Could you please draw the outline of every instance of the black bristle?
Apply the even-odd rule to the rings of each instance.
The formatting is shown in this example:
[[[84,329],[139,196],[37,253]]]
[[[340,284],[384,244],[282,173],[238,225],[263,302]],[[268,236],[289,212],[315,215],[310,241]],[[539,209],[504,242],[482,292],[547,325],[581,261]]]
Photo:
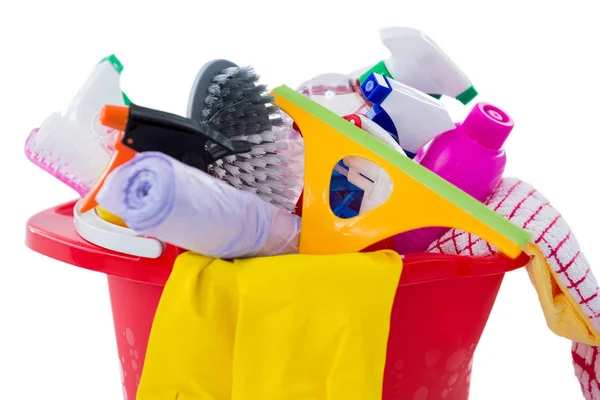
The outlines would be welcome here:
[[[228,136],[250,135],[257,134],[270,130],[274,126],[281,124],[282,120],[279,111],[279,107],[272,105],[274,97],[269,94],[266,85],[258,83],[259,77],[251,66],[237,68],[233,67],[225,69],[212,79],[212,84],[207,91],[205,102],[206,108],[202,114],[205,121],[209,122],[224,134]]]

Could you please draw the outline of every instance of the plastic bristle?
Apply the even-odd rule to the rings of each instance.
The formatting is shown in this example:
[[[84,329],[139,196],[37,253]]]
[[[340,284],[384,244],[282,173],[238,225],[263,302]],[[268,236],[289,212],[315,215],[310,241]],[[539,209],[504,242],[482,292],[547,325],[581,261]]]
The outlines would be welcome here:
[[[252,185],[251,184],[255,183],[256,179],[251,174],[247,173],[241,173],[240,172],[239,177],[244,183],[248,184]]]
[[[264,171],[254,169],[253,174],[255,177],[257,181],[264,181],[268,178],[268,174]]]
[[[282,139],[286,138],[289,134],[289,132],[285,130],[279,128],[275,128],[268,132],[274,135],[276,139]]]
[[[295,212],[297,205],[296,204],[291,202],[288,200],[287,202],[283,204],[283,206],[285,210],[290,212],[291,213]]]
[[[268,132],[264,132],[259,135],[260,139],[260,141],[259,143],[265,142],[266,143],[270,143],[275,142],[275,141],[277,138],[277,136],[275,132],[271,131],[266,131]]]
[[[272,193],[272,189],[271,189],[270,185],[267,184],[263,182],[260,182],[255,185],[258,190],[258,192],[263,194],[268,195]]]
[[[214,166],[216,167],[213,167],[213,171],[214,175],[220,179],[224,179],[227,174],[227,171],[224,169],[218,166]]]
[[[225,157],[224,156],[224,160],[228,163],[234,163],[237,159],[236,155],[230,155]]]
[[[251,135],[247,135],[246,137],[248,142],[255,144],[261,144],[263,141],[262,136],[258,134],[253,134]]]
[[[283,205],[286,210],[290,211],[294,211],[295,207],[295,205],[291,204],[287,198],[286,200],[286,197],[276,193],[272,193],[270,196],[273,200],[273,202]]]
[[[290,168],[286,167],[289,158],[276,154],[280,151],[287,149],[286,143],[278,140],[288,137],[290,131],[289,127],[282,128],[284,122],[279,106],[272,104],[275,98],[268,93],[267,86],[259,83],[259,77],[251,66],[225,68],[213,77],[207,91],[204,103],[206,108],[202,112],[202,118],[232,140],[249,142],[252,146],[250,152],[226,157],[216,162],[213,174],[220,179],[224,180],[233,186],[259,195],[262,199],[287,210],[293,210],[295,206],[293,199],[294,192],[287,189],[289,185],[295,185],[297,179]]]
[[[98,141],[92,132],[63,117],[59,113],[55,113],[46,119],[39,129],[31,133],[26,143],[26,153],[29,159],[39,167],[62,181],[83,196],[102,172],[109,160],[110,155],[108,149]]]
[[[239,177],[231,175],[227,175],[225,178],[227,182],[228,182],[233,186],[237,188],[239,188],[243,187],[243,183]]]
[[[282,183],[276,180],[268,180],[264,183],[268,184],[269,189],[271,193],[281,193],[283,192],[284,188]]]
[[[235,176],[239,175],[240,173],[240,169],[237,167],[231,164],[225,164],[223,168],[229,173]]]
[[[296,173],[291,168],[282,166],[280,166],[276,169],[282,172],[282,176],[292,176]]]
[[[286,198],[290,198],[294,197],[295,194],[294,191],[287,189],[285,190],[283,190],[281,194]]]
[[[271,115],[271,114],[275,114],[279,115],[280,109],[281,108],[277,105],[274,104],[270,104],[266,106],[267,113]],[[275,100],[274,99],[271,95],[272,100],[269,102],[271,103]]]
[[[264,180],[268,178],[278,178],[283,176],[284,175],[280,170],[278,167],[277,169],[271,168],[263,168],[255,170],[255,174],[259,173],[264,175],[265,179],[262,180]]]
[[[265,156],[267,157],[263,157],[263,159],[267,164],[268,165],[274,166],[278,166],[282,164],[281,160],[277,157]]]
[[[282,118],[278,117],[271,117],[270,120],[270,124],[273,126],[279,126],[283,125],[284,122]]]
[[[254,168],[249,162],[237,160],[234,164],[237,167],[244,171],[249,172],[253,172],[254,170]]]
[[[249,162],[252,166],[260,168],[264,168],[268,165],[266,161],[261,158],[253,158],[249,160]]]
[[[255,146],[256,150],[261,150],[265,153],[262,154],[272,153],[276,153],[278,148],[276,143],[262,143],[260,144]],[[251,151],[251,154],[254,149],[255,148],[253,148]]]
[[[221,74],[215,76],[212,80],[213,83],[217,84],[221,84],[227,81],[230,77],[230,75],[225,73],[221,73]]]
[[[290,163],[290,159],[288,155],[284,154],[275,154],[274,157],[278,158],[278,165],[281,166],[286,166]]]
[[[221,87],[218,85],[210,85],[207,89],[208,94],[216,97],[221,95]]]
[[[254,159],[258,159],[258,158],[267,154],[267,152],[261,147],[256,146],[251,149],[250,154]]]

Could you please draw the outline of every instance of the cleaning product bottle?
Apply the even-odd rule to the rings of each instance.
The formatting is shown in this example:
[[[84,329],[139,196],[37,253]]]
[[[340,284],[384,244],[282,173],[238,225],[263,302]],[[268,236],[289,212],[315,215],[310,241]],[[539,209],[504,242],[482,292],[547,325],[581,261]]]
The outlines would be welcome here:
[[[297,90],[302,94],[340,116],[343,116],[356,113],[364,113],[371,107],[364,98],[355,80],[350,79],[347,75],[334,73],[326,73],[313,78],[300,85]]]
[[[418,30],[406,27],[391,27],[380,30],[380,39],[392,55],[386,60],[380,62],[367,71],[359,78],[361,83],[373,72],[379,73],[430,95],[439,99],[443,95],[457,99],[464,104],[468,104],[473,98],[477,96],[477,92],[467,76],[433,40],[426,34]]]
[[[454,128],[454,122],[442,102],[412,87],[380,74],[373,72],[360,84],[364,97],[374,105],[367,113],[367,117],[385,129],[400,145],[406,154],[411,158],[427,143],[440,134]]]
[[[81,124],[86,127],[90,127],[96,139],[111,151],[116,131],[102,125],[99,120],[100,111],[104,105],[108,104],[113,105],[126,105],[130,103],[129,99],[122,91],[120,85],[120,79],[123,65],[114,54],[104,58],[98,63],[85,83],[74,98],[65,112],[65,116]]]
[[[25,146],[26,157],[38,167],[57,178],[82,196],[88,192],[109,161],[116,134],[115,130],[102,126],[99,121],[99,113],[104,105],[124,105],[130,102],[126,95],[121,91],[120,80],[123,65],[114,54],[102,59],[95,67],[66,109],[52,114],[35,130],[28,136]]]
[[[433,139],[424,152],[420,155],[417,162],[464,191],[479,201],[483,202],[501,179],[505,168],[506,156],[503,145],[515,125],[513,121],[505,112],[490,104],[481,102],[476,104],[464,121],[457,124],[455,128],[444,133]],[[425,251],[431,243],[443,235],[448,229],[443,227],[433,227],[414,230],[395,236],[395,250],[402,254]]]

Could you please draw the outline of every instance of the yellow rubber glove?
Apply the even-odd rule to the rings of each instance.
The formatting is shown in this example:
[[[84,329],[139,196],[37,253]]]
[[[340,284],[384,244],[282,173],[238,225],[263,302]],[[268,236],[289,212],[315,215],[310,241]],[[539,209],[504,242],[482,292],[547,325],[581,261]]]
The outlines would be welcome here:
[[[556,334],[576,342],[600,346],[600,335],[594,327],[591,320],[585,314],[578,303],[560,281],[546,258],[536,244],[529,244],[524,251],[532,257],[527,269],[530,278],[536,290],[549,328]]]
[[[391,251],[326,256],[293,255],[226,261],[185,252],[177,260],[160,302],[153,325],[137,399],[148,400],[381,400],[391,310],[402,269],[402,257]]]

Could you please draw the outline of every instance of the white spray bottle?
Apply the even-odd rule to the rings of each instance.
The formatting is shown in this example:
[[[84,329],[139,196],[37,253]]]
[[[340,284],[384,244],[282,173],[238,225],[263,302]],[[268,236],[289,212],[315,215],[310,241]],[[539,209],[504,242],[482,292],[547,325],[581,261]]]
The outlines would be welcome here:
[[[444,96],[455,98],[464,104],[468,104],[478,94],[468,77],[430,37],[421,31],[406,27],[391,27],[380,30],[380,37],[383,44],[390,51],[391,55],[387,60],[380,62],[360,75],[359,79],[361,83],[373,72],[379,73],[437,98]]]
[[[64,112],[56,112],[50,115],[39,128],[31,133],[26,141],[25,152],[28,158],[36,165],[78,192],[82,196],[87,192],[109,162],[116,131],[104,127],[99,120],[99,113],[105,104],[118,105],[127,105],[129,101],[120,88],[120,74],[123,66],[115,56],[111,55],[102,59],[96,66]]]
[[[396,139],[402,148],[411,158],[425,145],[435,137],[442,133],[455,128],[455,124],[442,102],[414,88],[377,73],[371,73],[361,86],[364,97],[374,105],[366,115]]]
[[[111,146],[114,141],[114,137],[115,131],[102,125],[99,119],[100,110],[106,105],[127,105],[129,101],[122,91],[120,85],[120,75],[124,67],[115,55],[110,55],[102,60],[97,64],[88,78],[73,99],[65,112],[64,116],[69,119],[77,122],[80,126],[89,127],[98,141],[107,146]]]

